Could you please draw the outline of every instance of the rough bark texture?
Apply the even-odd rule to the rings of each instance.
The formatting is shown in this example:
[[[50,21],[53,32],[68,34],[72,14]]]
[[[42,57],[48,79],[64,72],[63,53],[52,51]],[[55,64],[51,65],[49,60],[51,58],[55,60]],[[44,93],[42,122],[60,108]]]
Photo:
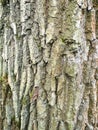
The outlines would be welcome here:
[[[0,130],[98,130],[98,38],[98,0],[0,0]]]

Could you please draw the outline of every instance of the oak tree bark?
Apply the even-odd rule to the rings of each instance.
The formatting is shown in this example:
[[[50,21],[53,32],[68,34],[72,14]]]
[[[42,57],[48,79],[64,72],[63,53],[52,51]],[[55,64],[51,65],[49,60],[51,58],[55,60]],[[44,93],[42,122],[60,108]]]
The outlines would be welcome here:
[[[98,1],[96,0],[0,0],[0,130],[98,130]]]

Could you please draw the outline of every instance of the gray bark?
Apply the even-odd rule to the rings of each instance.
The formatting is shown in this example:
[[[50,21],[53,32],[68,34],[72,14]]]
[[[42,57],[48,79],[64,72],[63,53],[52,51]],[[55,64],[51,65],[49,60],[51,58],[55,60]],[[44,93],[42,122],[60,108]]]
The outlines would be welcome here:
[[[98,1],[96,0],[11,0],[0,0],[0,130],[98,130]]]

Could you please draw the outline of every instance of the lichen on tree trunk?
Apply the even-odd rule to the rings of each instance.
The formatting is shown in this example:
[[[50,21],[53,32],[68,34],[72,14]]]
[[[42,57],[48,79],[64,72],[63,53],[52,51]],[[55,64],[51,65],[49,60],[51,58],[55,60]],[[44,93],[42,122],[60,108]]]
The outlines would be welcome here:
[[[97,0],[29,0],[6,0],[0,0],[0,130],[98,130],[98,4]]]

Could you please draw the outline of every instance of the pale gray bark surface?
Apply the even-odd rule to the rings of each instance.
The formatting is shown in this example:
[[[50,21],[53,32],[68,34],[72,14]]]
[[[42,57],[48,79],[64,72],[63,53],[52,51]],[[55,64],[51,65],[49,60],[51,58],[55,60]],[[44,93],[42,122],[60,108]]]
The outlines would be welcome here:
[[[98,1],[96,0],[0,0],[0,130],[98,130]]]

